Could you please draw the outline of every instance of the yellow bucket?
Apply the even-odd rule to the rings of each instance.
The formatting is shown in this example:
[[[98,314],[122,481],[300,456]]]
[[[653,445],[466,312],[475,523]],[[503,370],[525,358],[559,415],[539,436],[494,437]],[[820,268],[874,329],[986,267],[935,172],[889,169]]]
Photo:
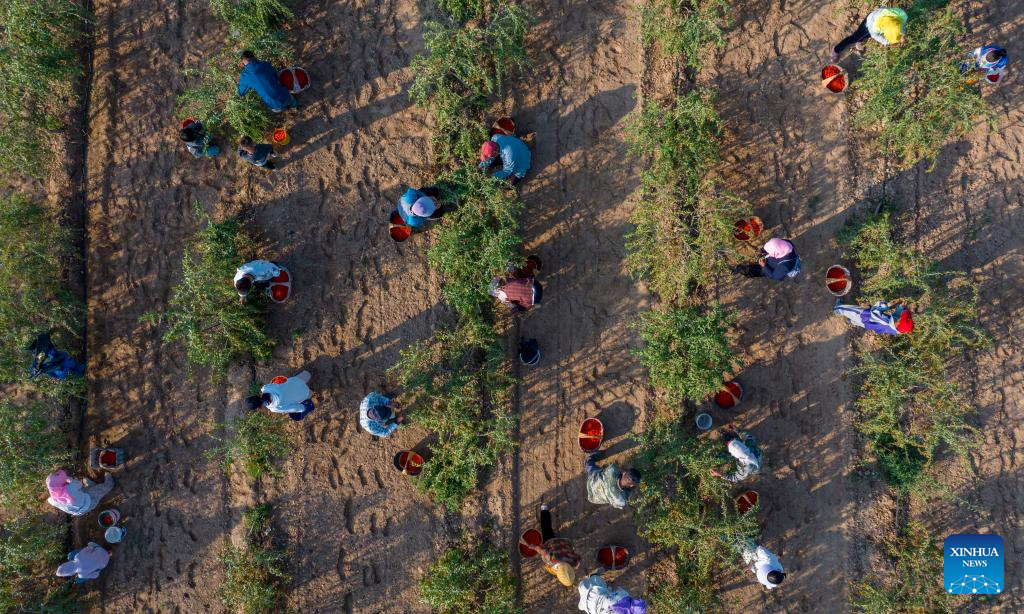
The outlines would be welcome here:
[[[273,145],[278,146],[287,146],[290,142],[290,136],[284,128],[278,128],[280,129],[275,129],[272,135],[272,141]]]

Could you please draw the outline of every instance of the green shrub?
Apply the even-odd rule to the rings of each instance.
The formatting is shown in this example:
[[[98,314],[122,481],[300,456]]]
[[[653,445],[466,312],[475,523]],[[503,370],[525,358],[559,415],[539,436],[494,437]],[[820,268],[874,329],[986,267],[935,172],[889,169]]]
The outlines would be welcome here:
[[[488,96],[500,93],[501,83],[511,71],[524,68],[528,65],[525,47],[525,35],[530,23],[528,13],[516,4],[503,2],[492,8],[489,21],[478,27],[466,28],[434,22],[426,22],[424,40],[426,51],[412,60],[411,67],[415,76],[409,95],[416,104],[433,112],[436,123],[433,140],[434,156],[438,163],[447,163],[452,159],[465,163],[472,161],[480,144],[487,136],[480,117]]]
[[[228,26],[230,36],[238,42],[238,46],[255,51],[260,59],[279,59],[285,59],[291,56],[291,51],[280,28],[295,17],[288,7],[289,2],[278,0],[208,0],[213,14],[225,22]]]
[[[245,474],[253,479],[258,479],[267,474],[279,477],[280,473],[274,466],[274,461],[288,456],[294,448],[294,444],[285,427],[288,421],[285,416],[268,414],[264,411],[249,411],[229,424],[212,423],[212,428],[223,429],[228,433],[223,437],[213,435],[220,445],[206,453],[209,458],[220,459],[226,471],[230,471],[237,464],[241,466]]]
[[[876,455],[888,483],[902,491],[919,490],[928,485],[927,472],[937,452],[944,448],[965,457],[977,442],[978,432],[965,421],[971,405],[948,366],[966,350],[980,348],[989,341],[977,324],[978,289],[960,274],[939,271],[934,262],[900,239],[887,212],[853,224],[840,235],[863,278],[861,302],[870,303],[881,300],[910,302],[914,307],[914,332],[894,337],[879,336],[857,346],[858,366],[850,372],[859,376],[856,404],[859,415],[855,426],[867,436],[869,450]]]
[[[641,40],[646,45],[656,43],[664,54],[670,56],[681,55],[688,66],[698,71],[701,67],[701,54],[707,46],[721,47],[725,45],[724,29],[731,25],[731,10],[727,0],[646,0],[640,9],[640,20]]]
[[[901,168],[908,168],[923,160],[930,160],[933,168],[941,147],[951,140],[965,136],[982,120],[993,118],[978,87],[968,86],[960,68],[968,52],[961,42],[965,32],[961,19],[950,8],[932,10],[938,3],[933,0],[918,0],[908,9],[907,44],[900,46],[870,45],[853,86],[860,106],[853,118],[855,126],[873,131],[878,149],[886,156],[894,159]]]
[[[49,425],[46,408],[41,405],[17,406],[6,402],[0,404],[0,504],[7,506],[23,506],[37,500],[47,475],[56,468],[71,461],[71,456],[64,435],[57,429]]]
[[[62,525],[51,525],[36,514],[5,522],[0,528],[0,609],[4,612],[51,614],[65,614],[78,611],[73,594],[69,591],[67,582],[55,576],[54,571],[63,558],[66,527]]]
[[[265,537],[268,533],[270,529],[269,520],[270,506],[267,504],[261,504],[243,513],[242,518],[244,526],[246,530],[246,535],[250,542],[257,542]]]
[[[221,588],[222,603],[231,611],[246,614],[261,614],[284,611],[285,587],[290,578],[286,571],[287,557],[284,551],[252,544],[239,548],[228,545],[220,557],[225,567],[225,581]]]
[[[660,589],[660,599],[664,604],[685,603],[700,612],[718,609],[717,578],[724,567],[739,558],[732,545],[741,540],[757,536],[756,513],[738,514],[730,495],[730,483],[712,475],[711,471],[722,464],[725,449],[723,443],[691,436],[678,420],[657,419],[639,438],[639,452],[634,462],[645,477],[630,500],[636,512],[639,533],[655,547],[673,553],[676,566],[676,582]]]
[[[274,343],[267,331],[263,315],[265,300],[258,294],[244,305],[240,303],[232,281],[236,267],[244,263],[240,254],[251,243],[236,219],[216,223],[207,217],[207,225],[189,244],[182,259],[182,281],[176,286],[168,309],[161,314],[146,314],[151,319],[158,317],[168,320],[168,327],[163,337],[166,342],[182,341],[185,345],[188,358],[192,364],[211,368],[211,378],[218,380],[225,375],[229,366],[247,356],[262,360],[270,358]]]
[[[480,614],[517,614],[523,611],[515,604],[516,579],[511,573],[508,553],[482,541],[475,547],[462,543],[448,549],[438,560],[433,563],[419,583],[421,601],[441,614],[461,614],[469,612]]]
[[[479,19],[483,13],[483,0],[433,0],[437,8],[450,16],[459,23],[464,23],[472,19]]]
[[[666,311],[649,311],[641,314],[636,326],[645,346],[635,352],[649,372],[650,381],[654,387],[664,392],[670,403],[681,404],[687,401],[699,402],[721,389],[726,373],[739,366],[739,361],[729,343],[728,330],[734,323],[734,317],[716,304],[707,310],[693,307],[672,308]]]
[[[15,193],[0,198],[0,286],[5,290],[0,296],[0,377],[4,382],[26,381],[32,356],[25,348],[41,331],[53,330],[55,344],[65,346],[78,338],[82,311],[80,303],[63,285],[65,280],[65,262],[72,257],[69,237],[49,211],[23,195]],[[44,388],[62,390],[58,383],[41,377],[38,381]]]
[[[64,0],[0,0],[0,152],[0,173],[6,174],[18,172],[40,179],[53,157],[52,132],[62,128],[68,109],[76,106],[75,80],[83,73],[78,47],[91,22],[91,15],[80,3]]]
[[[226,47],[209,60],[203,69],[187,69],[183,72],[187,78],[197,79],[199,83],[184,91],[178,98],[178,114],[180,118],[191,117],[202,122],[209,131],[225,135],[237,134],[248,136],[258,143],[264,142],[273,122],[269,112],[257,94],[251,91],[243,97],[237,96],[237,87],[240,72],[238,54]]]
[[[492,277],[504,274],[508,265],[519,260],[518,214],[523,206],[506,190],[503,184],[479,173],[474,169],[463,169],[441,178],[439,185],[443,190],[443,200],[449,209],[443,218],[434,244],[428,252],[428,263],[440,272],[444,279],[443,293],[448,303],[464,316],[473,316],[494,300],[489,294]]]
[[[389,370],[402,388],[411,419],[424,428],[438,435],[438,442],[430,446],[431,454],[417,482],[417,487],[451,510],[456,511],[476,487],[480,474],[516,446],[512,436],[515,418],[509,411],[511,389],[514,383],[502,343],[484,322],[470,319],[462,322],[458,328],[438,330],[432,339],[418,343],[403,351],[399,362]]]
[[[643,109],[632,126],[632,148],[636,154],[652,156],[651,165],[642,174],[639,201],[631,217],[635,228],[627,236],[627,267],[636,276],[648,279],[652,291],[671,304],[681,303],[699,286],[706,286],[738,256],[732,234],[733,223],[750,211],[750,205],[720,189],[715,180],[709,177],[709,171],[719,159],[718,139],[721,129],[720,119],[713,105],[713,94],[707,90],[699,90],[678,98],[671,107],[651,101]]]
[[[884,582],[875,581],[857,582],[853,585],[852,604],[854,611],[869,614],[884,612],[901,613],[912,613],[925,612],[937,614],[949,614],[958,610],[948,594],[943,589],[943,556],[942,549],[926,526],[916,521],[911,521],[891,543],[885,544],[887,553],[895,562],[896,574],[894,579]]]

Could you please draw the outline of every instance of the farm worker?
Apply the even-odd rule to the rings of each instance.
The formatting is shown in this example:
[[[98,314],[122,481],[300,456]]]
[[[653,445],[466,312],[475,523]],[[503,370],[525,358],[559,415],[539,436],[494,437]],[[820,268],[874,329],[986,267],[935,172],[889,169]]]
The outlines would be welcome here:
[[[871,12],[854,33],[839,42],[831,51],[831,61],[836,62],[848,47],[855,44],[858,51],[862,51],[862,43],[871,37],[882,45],[901,44],[906,40],[906,27],[908,16],[903,9],[880,7]]]
[[[575,581],[575,569],[579,567],[582,559],[574,550],[571,542],[564,538],[555,537],[552,525],[552,517],[549,506],[545,504],[540,507],[540,521],[543,543],[538,547],[538,551],[547,571],[556,577],[563,586],[571,587]]]
[[[392,433],[404,422],[404,418],[396,413],[400,406],[395,400],[375,391],[365,397],[360,404],[360,426],[372,435],[380,437],[387,437]]]
[[[776,555],[765,548],[748,539],[738,542],[735,546],[746,564],[752,565],[750,569],[754,572],[759,582],[767,588],[772,589],[782,583],[786,576],[783,568]]]
[[[495,134],[490,140],[485,142],[481,147],[479,168],[485,170],[497,165],[500,160],[501,168],[492,175],[495,179],[510,179],[513,185],[526,176],[531,166],[531,152],[525,143],[519,138],[502,134]]]
[[[205,129],[202,123],[198,121],[191,121],[180,130],[180,138],[184,143],[190,154],[197,158],[212,157],[218,155],[220,151],[220,147],[214,143],[214,139]]]
[[[500,277],[493,277],[489,293],[517,313],[524,312],[542,303],[543,287],[535,278],[536,271],[541,269],[541,260],[536,256],[529,256],[524,266],[518,269],[510,265],[504,278]]]
[[[240,158],[258,167],[268,170],[275,170],[275,165],[269,158],[277,156],[270,144],[256,144],[249,136],[242,136],[239,140],[237,152]]]
[[[54,507],[73,516],[82,516],[96,508],[104,497],[110,493],[116,483],[110,474],[106,474],[103,483],[97,484],[91,482],[88,478],[74,479],[69,476],[64,469],[57,469],[46,478],[46,485],[49,492],[48,503]]]
[[[761,466],[761,452],[758,446],[756,438],[751,434],[744,431],[727,432],[725,438],[728,453],[736,460],[736,470],[726,475],[722,474],[715,470],[711,471],[712,475],[723,478],[728,481],[735,483],[742,481],[751,475],[759,473]]]
[[[255,260],[244,264],[236,269],[236,273],[234,277],[234,286],[240,298],[242,304],[246,303],[248,295],[253,289],[264,290],[270,285],[271,280],[280,275],[282,269],[276,263],[264,260]]]
[[[25,349],[33,353],[33,361],[29,370],[29,379],[31,380],[40,375],[45,375],[57,380],[82,377],[85,373],[85,365],[74,359],[66,352],[59,350],[53,346],[49,332],[38,335]]]
[[[843,304],[838,300],[832,312],[847,318],[856,326],[881,334],[894,335],[904,334],[912,332],[914,328],[911,311],[897,301],[891,305],[885,301],[880,301],[868,308]]]
[[[247,403],[251,409],[256,410],[263,405],[273,413],[287,413],[292,420],[297,421],[301,420],[315,408],[311,398],[311,391],[307,385],[311,378],[311,374],[307,371],[303,371],[294,376],[286,378],[277,377],[269,384],[264,385],[259,396],[248,397]]]
[[[408,188],[399,201],[397,209],[404,222],[411,227],[415,229],[424,227],[427,222],[440,216],[441,210],[439,202],[439,191],[435,188],[427,188],[418,189]]]
[[[578,609],[589,614],[646,614],[646,603],[640,599],[634,599],[623,589],[610,587],[598,573],[594,573],[582,580],[578,587],[580,598],[578,605]]]
[[[961,70],[965,72],[970,71],[976,75],[983,75],[986,82],[994,84],[999,83],[1005,75],[1008,59],[1006,50],[996,45],[985,45],[974,50],[968,56],[971,63],[961,65]]]
[[[618,510],[626,507],[628,498],[634,488],[640,484],[640,472],[632,468],[622,473],[614,463],[602,469],[597,466],[597,461],[604,457],[601,452],[594,452],[588,456],[585,462],[585,467],[587,475],[587,499],[592,503],[600,505],[607,504]]]
[[[764,277],[778,281],[782,281],[788,277],[796,277],[801,271],[801,262],[792,242],[785,239],[773,238],[766,243],[761,251],[761,256],[756,264],[736,265],[733,271],[748,277]]]
[[[57,568],[56,575],[60,577],[76,576],[76,583],[98,578],[100,573],[108,564],[111,557],[111,552],[93,542],[89,542],[86,547],[69,553],[68,560]]]
[[[272,112],[280,112],[288,108],[297,108],[298,103],[289,91],[280,83],[277,70],[268,62],[257,60],[254,53],[248,49],[241,53],[241,62],[243,66],[238,85],[238,96],[245,96],[250,90],[255,92]]]

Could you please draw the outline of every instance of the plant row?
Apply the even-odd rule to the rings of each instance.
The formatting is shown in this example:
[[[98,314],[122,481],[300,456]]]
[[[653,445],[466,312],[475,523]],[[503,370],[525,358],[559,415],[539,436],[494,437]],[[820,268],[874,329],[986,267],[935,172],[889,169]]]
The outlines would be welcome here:
[[[228,136],[239,135],[247,136],[261,143],[272,126],[272,118],[256,93],[252,91],[241,97],[236,94],[241,69],[240,54],[243,50],[252,50],[258,59],[281,65],[290,64],[294,54],[282,27],[293,17],[288,0],[209,0],[211,12],[226,24],[229,34],[223,46],[208,59],[203,67],[185,69],[184,75],[194,83],[177,98],[177,113],[180,118],[191,117],[201,122],[210,131]]]
[[[40,179],[53,161],[57,139],[66,122],[68,110],[78,108],[78,96],[75,90],[76,80],[84,74],[79,44],[91,27],[92,17],[83,4],[72,0],[0,0],[0,152],[0,175],[23,174]]]
[[[225,567],[225,580],[220,589],[221,601],[229,611],[250,614],[285,611],[286,587],[290,579],[286,571],[287,553],[272,544],[269,517],[270,509],[268,505],[259,505],[243,513],[243,524],[245,531],[242,546],[228,545],[221,554],[220,558]]]
[[[885,212],[848,226],[841,237],[863,278],[860,302],[901,301],[914,307],[914,332],[893,337],[870,336],[856,346],[857,366],[850,372],[857,377],[856,428],[864,435],[868,451],[876,458],[884,479],[898,494],[923,501],[932,501],[947,491],[935,467],[945,456],[956,455],[965,463],[970,449],[978,444],[978,432],[968,421],[972,406],[954,374],[967,352],[983,347],[989,340],[977,324],[978,295],[976,286],[959,273],[939,271],[936,263],[902,240],[890,214]],[[855,607],[865,611],[877,611],[879,604],[890,604],[892,611],[944,611],[952,607],[931,571],[941,569],[942,553],[921,522],[910,521],[897,528],[897,536],[886,547],[899,572],[890,582],[872,578],[855,586]]]
[[[723,189],[713,171],[720,158],[719,147],[722,126],[711,90],[694,88],[670,101],[647,99],[632,126],[632,149],[651,161],[641,176],[639,199],[631,219],[635,229],[627,236],[627,268],[662,299],[655,308],[640,315],[636,328],[644,345],[636,352],[660,398],[656,418],[640,436],[640,452],[634,462],[646,476],[633,500],[641,535],[673,559],[674,576],[657,580],[650,595],[653,611],[696,612],[720,609],[719,574],[738,557],[733,544],[757,536],[756,513],[739,514],[730,495],[730,484],[711,473],[724,462],[721,443],[692,435],[682,419],[684,412],[721,389],[727,374],[741,366],[733,346],[734,313],[706,299],[710,289],[738,256],[732,225],[750,211],[750,205]],[[702,56],[710,47],[724,44],[723,30],[728,24],[728,4],[719,0],[668,1],[649,0],[641,6],[641,42],[665,56],[680,59],[691,79],[702,66]]]
[[[953,139],[964,137],[984,120],[991,120],[993,116],[978,86],[969,86],[962,68],[969,50],[961,43],[966,30],[962,20],[948,5],[948,0],[916,0],[907,7],[908,20],[905,45],[870,45],[859,68],[859,73],[853,87],[859,107],[853,117],[853,126],[872,133],[877,148],[884,157],[892,160],[897,168],[906,169],[922,161],[929,161],[933,169],[942,147]]]

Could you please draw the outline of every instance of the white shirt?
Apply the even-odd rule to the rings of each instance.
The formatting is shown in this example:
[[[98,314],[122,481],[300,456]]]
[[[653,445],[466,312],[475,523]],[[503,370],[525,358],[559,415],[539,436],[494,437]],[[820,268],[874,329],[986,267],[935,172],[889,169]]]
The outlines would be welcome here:
[[[626,591],[618,588],[614,589],[608,586],[601,576],[595,574],[588,577],[581,582],[578,587],[580,598],[578,605],[578,609],[589,614],[611,614],[613,605],[628,595]]]
[[[752,565],[751,569],[755,574],[759,582],[767,588],[772,589],[779,585],[771,583],[766,576],[772,571],[785,572],[776,555],[761,546],[743,551],[743,557],[745,562]]]
[[[270,411],[276,413],[298,413],[306,410],[302,402],[311,397],[311,392],[305,381],[298,377],[291,377],[281,384],[266,384],[261,389],[261,393],[268,393],[271,397],[271,402],[266,404]]]
[[[236,269],[236,273],[233,281],[236,282],[246,275],[252,275],[254,282],[267,282],[279,275],[281,271],[280,267],[269,261],[263,260],[255,260],[244,264]]]
[[[96,507],[98,502],[94,502],[89,494],[84,490],[81,480],[77,479],[73,479],[67,486],[67,492],[73,499],[72,503],[66,504],[56,501],[52,497],[48,498],[48,503],[58,509],[73,516],[81,516],[86,514]]]

